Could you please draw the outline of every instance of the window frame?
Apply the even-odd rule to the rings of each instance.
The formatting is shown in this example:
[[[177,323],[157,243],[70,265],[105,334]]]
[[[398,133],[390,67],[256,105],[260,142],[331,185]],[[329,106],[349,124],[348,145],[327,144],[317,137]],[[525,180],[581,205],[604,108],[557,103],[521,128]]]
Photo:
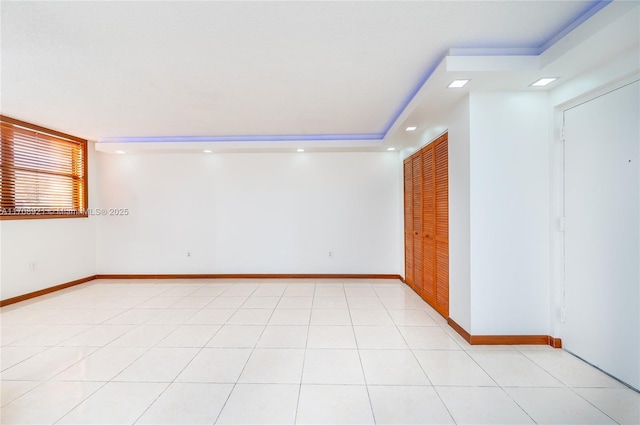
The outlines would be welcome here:
[[[66,209],[51,207],[28,207],[21,211],[15,208],[16,191],[15,186],[11,191],[1,188],[4,193],[0,193],[0,202],[6,196],[9,200],[9,205],[4,207],[0,203],[0,220],[42,219],[63,218],[88,218],[88,140],[54,130],[16,119],[0,114],[0,122],[8,124],[12,127],[18,127],[50,137],[60,139],[77,144],[81,149],[83,159],[81,180],[72,184],[82,184],[82,196],[81,205],[77,205],[72,209]],[[10,135],[10,144],[0,144],[0,179],[3,172],[15,170],[14,155],[15,148],[13,135]],[[7,161],[11,166],[3,166]],[[6,184],[6,180],[1,183]]]

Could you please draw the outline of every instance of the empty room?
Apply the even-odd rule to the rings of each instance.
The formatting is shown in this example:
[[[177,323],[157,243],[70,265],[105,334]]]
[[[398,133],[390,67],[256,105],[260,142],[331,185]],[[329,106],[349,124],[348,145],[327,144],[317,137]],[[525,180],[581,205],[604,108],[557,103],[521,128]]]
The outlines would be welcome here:
[[[0,1],[0,423],[9,424],[640,424],[640,2],[619,0],[510,1]]]

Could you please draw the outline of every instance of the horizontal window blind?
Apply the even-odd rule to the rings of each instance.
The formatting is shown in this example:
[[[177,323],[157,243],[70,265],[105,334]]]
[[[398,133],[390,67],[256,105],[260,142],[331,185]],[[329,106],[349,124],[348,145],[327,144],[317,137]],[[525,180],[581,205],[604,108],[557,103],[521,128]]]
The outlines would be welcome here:
[[[0,149],[0,218],[30,218],[81,217],[86,216],[87,200],[87,141],[82,139],[0,115],[1,144]]]

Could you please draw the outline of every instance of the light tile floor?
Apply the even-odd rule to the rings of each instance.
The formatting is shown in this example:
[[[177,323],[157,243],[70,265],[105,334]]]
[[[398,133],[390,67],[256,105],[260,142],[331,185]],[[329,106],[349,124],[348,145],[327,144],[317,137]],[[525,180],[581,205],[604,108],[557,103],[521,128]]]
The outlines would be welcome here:
[[[401,282],[386,280],[211,280],[119,281],[99,280],[0,309],[1,423],[120,424],[331,423],[427,424],[464,423],[483,424],[568,423],[640,423],[640,395],[566,352],[543,346],[470,346],[446,325],[446,321]]]

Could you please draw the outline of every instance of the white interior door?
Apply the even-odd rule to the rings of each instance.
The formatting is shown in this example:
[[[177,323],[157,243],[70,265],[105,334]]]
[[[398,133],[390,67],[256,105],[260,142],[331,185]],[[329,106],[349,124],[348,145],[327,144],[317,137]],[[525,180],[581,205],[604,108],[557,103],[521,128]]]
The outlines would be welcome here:
[[[640,188],[640,83],[637,81],[564,111],[565,133],[565,208],[566,226],[565,237],[566,321],[562,336],[564,348],[635,388],[640,389]]]

